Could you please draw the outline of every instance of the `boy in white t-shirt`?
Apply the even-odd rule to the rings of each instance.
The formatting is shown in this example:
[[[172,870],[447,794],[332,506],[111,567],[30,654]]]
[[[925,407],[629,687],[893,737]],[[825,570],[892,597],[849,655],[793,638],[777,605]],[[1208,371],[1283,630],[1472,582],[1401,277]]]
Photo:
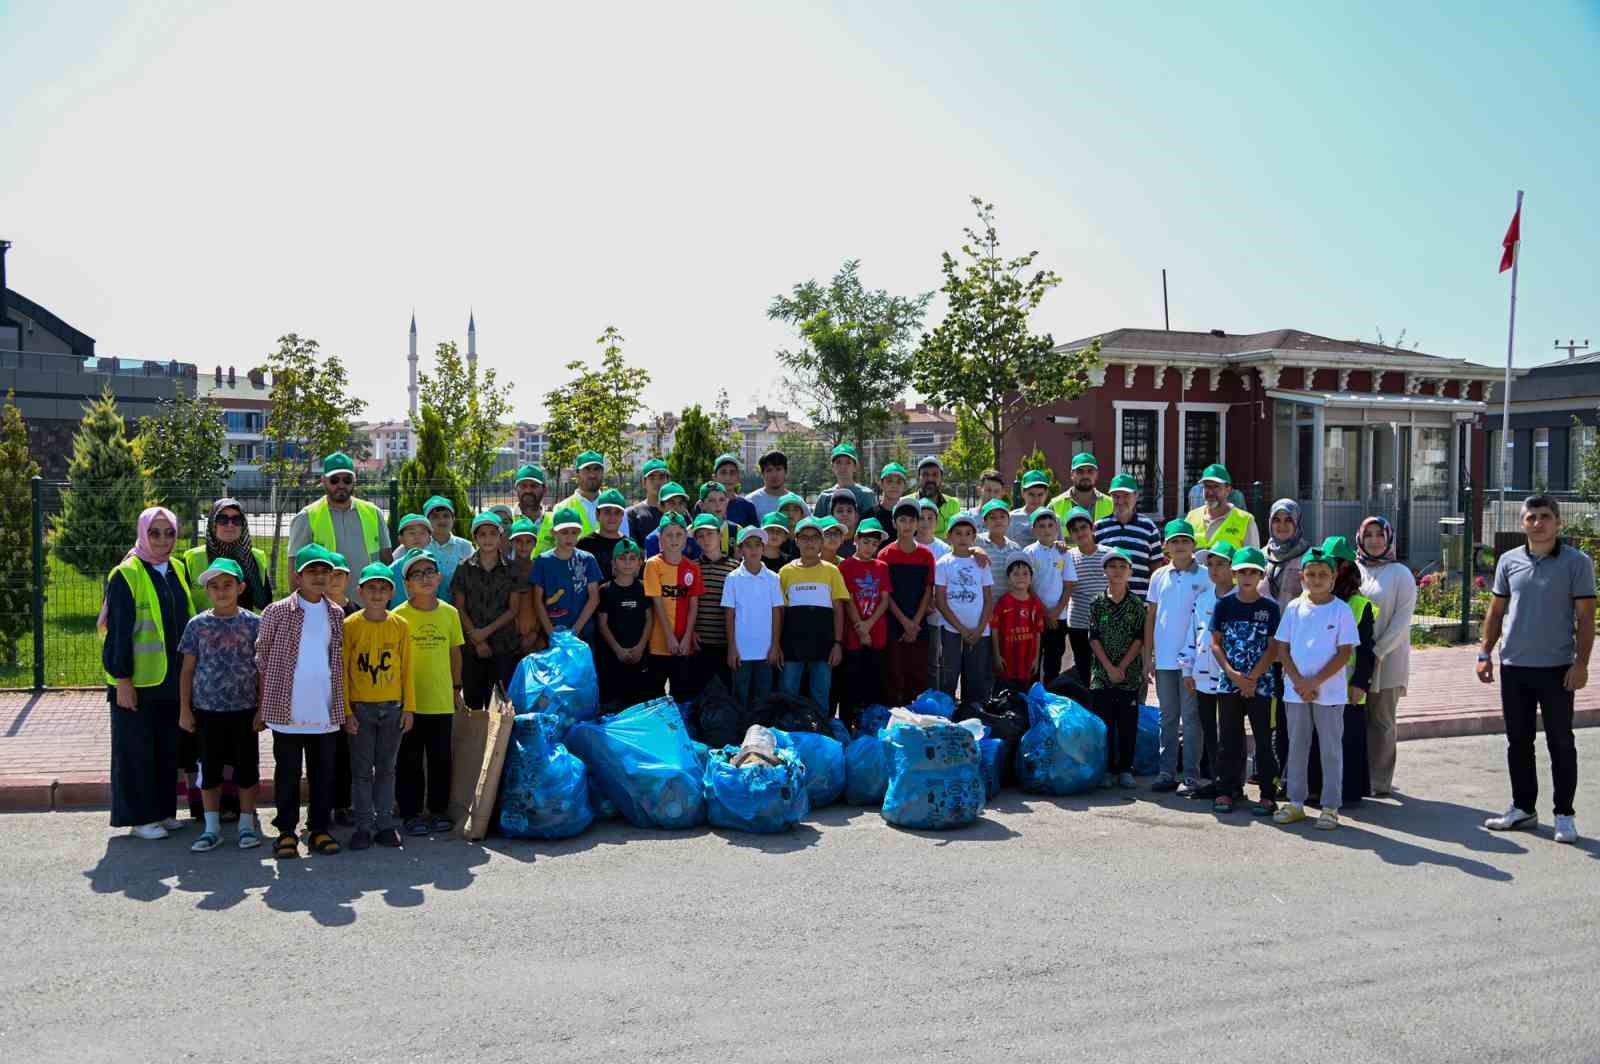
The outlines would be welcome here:
[[[1041,638],[1041,682],[1047,685],[1061,673],[1067,638],[1066,616],[1073,588],[1077,580],[1077,570],[1071,554],[1057,545],[1058,517],[1048,506],[1040,505],[1031,512],[1031,542],[1021,550],[1033,570],[1033,590],[1045,607],[1046,629]]]
[[[989,640],[989,620],[994,606],[993,575],[990,567],[981,565],[971,551],[977,536],[976,520],[969,514],[959,514],[952,518],[946,533],[952,552],[937,561],[935,568],[935,604],[939,617],[941,649],[937,688],[955,697],[959,677],[962,701],[981,702],[987,699],[992,682]]]
[[[738,551],[742,564],[726,576],[719,605],[725,610],[728,639],[728,666],[732,674],[732,694],[741,705],[749,706],[770,693],[773,683],[773,670],[783,664],[780,646],[784,596],[779,575],[765,565],[762,554],[768,537],[760,527],[747,526],[738,533]]]
[[[1160,774],[1151,789],[1192,795],[1203,787],[1202,758],[1207,746],[1196,693],[1183,683],[1180,654],[1191,641],[1194,603],[1210,583],[1206,570],[1195,562],[1195,537],[1193,527],[1184,519],[1173,519],[1163,528],[1165,552],[1170,562],[1150,576],[1146,599],[1150,606],[1145,615],[1144,645],[1151,651],[1145,655],[1145,679],[1155,678],[1160,710]],[[1178,782],[1180,721],[1182,730],[1182,787]]]
[[[1345,669],[1359,641],[1355,616],[1347,604],[1333,596],[1336,559],[1316,546],[1304,554],[1301,572],[1304,594],[1287,605],[1274,638],[1275,652],[1282,663],[1288,689],[1283,699],[1289,738],[1287,777],[1288,802],[1273,815],[1275,823],[1288,824],[1304,820],[1309,752],[1314,727],[1320,745],[1322,774],[1322,811],[1316,826],[1326,831],[1338,827],[1338,809],[1342,800],[1343,762],[1343,719],[1348,696]]]

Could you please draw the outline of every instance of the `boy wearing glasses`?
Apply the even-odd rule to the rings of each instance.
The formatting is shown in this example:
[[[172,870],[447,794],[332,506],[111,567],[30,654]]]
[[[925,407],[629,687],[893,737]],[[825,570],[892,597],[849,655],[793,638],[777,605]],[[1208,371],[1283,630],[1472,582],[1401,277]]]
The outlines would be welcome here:
[[[454,826],[447,813],[450,786],[453,713],[465,710],[462,675],[464,635],[457,609],[439,600],[440,570],[434,558],[425,553],[411,554],[401,564],[408,600],[391,613],[405,621],[410,644],[415,704],[412,729],[401,736],[395,778],[397,807],[409,836],[449,832]]]

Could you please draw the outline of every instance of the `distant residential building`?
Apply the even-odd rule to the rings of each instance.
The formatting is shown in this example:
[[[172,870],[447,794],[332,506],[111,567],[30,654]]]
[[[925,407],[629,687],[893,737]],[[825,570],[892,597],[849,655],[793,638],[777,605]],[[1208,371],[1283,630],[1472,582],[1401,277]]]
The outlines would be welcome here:
[[[518,466],[525,464],[543,465],[547,443],[543,426],[537,423],[517,422],[514,427],[514,431],[511,446]]]
[[[740,435],[740,450],[747,478],[756,472],[760,456],[775,448],[780,438],[809,438],[813,435],[810,427],[798,421],[791,419],[787,411],[758,406],[753,413],[732,419],[732,428]]]
[[[363,471],[377,471],[398,466],[417,455],[417,437],[409,420],[373,422],[360,426],[371,441],[371,455],[356,464]]]
[[[211,374],[198,377],[196,392],[199,398],[220,409],[225,427],[224,452],[233,463],[234,483],[248,483],[259,475],[260,466],[267,460],[266,422],[271,408],[270,389],[264,370],[252,369],[241,375],[233,365],[225,369],[218,364]]]

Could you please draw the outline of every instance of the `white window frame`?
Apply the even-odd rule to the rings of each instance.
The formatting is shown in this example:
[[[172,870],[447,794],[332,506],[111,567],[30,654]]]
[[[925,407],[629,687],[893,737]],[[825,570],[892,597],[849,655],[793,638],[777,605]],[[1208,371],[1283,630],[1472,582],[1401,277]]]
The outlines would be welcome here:
[[[1181,468],[1183,460],[1183,452],[1186,446],[1186,426],[1187,414],[1191,411],[1213,413],[1218,416],[1219,434],[1217,456],[1212,460],[1217,463],[1226,465],[1226,444],[1227,428],[1226,417],[1230,404],[1218,403],[1178,402],[1178,418],[1179,463]],[[1190,485],[1182,482],[1179,489],[1185,493],[1185,504]],[[1180,481],[1184,480],[1184,472],[1180,467],[1179,476]]]
[[[1166,412],[1173,403],[1166,401],[1112,400],[1115,417],[1114,475],[1120,475],[1122,471],[1123,411],[1152,411],[1158,413],[1157,468],[1164,474],[1166,422]],[[1165,477],[1158,478],[1156,499],[1157,513],[1167,514],[1165,495]]]

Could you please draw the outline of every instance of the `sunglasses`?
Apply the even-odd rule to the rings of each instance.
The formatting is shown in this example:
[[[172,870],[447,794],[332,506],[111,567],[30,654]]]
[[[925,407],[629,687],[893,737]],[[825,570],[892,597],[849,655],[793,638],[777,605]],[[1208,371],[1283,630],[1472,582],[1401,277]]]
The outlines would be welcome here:
[[[176,532],[174,529],[166,528],[153,527],[147,530],[147,537],[153,540],[158,539],[171,539],[176,537]]]
[[[246,522],[243,514],[221,514],[216,516],[215,520],[216,524],[229,526],[242,525]]]

